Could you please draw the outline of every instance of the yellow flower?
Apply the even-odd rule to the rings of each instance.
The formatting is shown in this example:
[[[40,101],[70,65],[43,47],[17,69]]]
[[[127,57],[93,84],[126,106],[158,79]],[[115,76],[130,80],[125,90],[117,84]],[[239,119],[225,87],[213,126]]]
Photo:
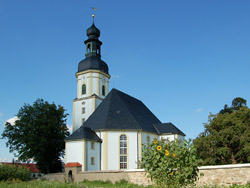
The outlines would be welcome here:
[[[176,157],[176,154],[174,152],[173,157]]]
[[[173,175],[173,172],[171,172],[170,175]]]
[[[157,146],[157,150],[160,151],[162,149],[161,146]]]
[[[157,144],[159,142],[156,140],[154,140],[154,144]]]
[[[165,155],[168,156],[169,154],[168,150],[165,150]]]

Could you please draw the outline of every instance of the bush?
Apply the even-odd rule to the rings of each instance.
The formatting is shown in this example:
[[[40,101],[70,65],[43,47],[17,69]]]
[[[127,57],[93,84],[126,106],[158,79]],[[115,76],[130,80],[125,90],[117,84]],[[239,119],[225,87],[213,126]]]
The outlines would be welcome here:
[[[30,171],[26,168],[21,166],[15,165],[0,165],[0,181],[13,180],[18,179],[22,181],[28,181],[30,178]]]
[[[173,142],[165,141],[158,141],[156,140],[149,145],[143,145],[142,158],[141,164],[144,169],[148,172],[150,178],[160,187],[166,187],[170,188],[179,187],[184,187],[190,184],[194,183],[198,176],[198,167],[200,160],[198,160],[195,154],[195,148],[191,145],[191,141],[171,141]]]

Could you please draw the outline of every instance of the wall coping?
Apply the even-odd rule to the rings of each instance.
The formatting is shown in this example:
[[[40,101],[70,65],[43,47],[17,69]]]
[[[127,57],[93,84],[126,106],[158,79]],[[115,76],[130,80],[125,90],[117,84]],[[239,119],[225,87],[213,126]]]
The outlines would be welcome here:
[[[241,168],[250,168],[250,163],[247,163],[243,164],[237,164],[221,165],[206,166],[202,166],[198,167],[200,169],[198,170],[202,170],[219,169],[224,169]],[[129,169],[125,170],[108,170],[92,171],[80,171],[79,174],[96,173],[120,173],[125,172],[123,173],[132,172],[145,172],[145,169]]]
[[[237,164],[221,165],[205,166],[203,166],[199,167],[199,170],[203,170],[216,169],[224,169],[239,168],[250,168],[250,163],[246,163],[244,164]]]

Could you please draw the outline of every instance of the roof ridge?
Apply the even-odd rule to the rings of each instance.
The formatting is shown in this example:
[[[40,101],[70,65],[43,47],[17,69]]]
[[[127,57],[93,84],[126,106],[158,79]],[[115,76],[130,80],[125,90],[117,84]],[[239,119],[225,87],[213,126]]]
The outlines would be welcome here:
[[[158,134],[160,135],[160,131],[158,130],[155,124],[153,124],[153,126]]]

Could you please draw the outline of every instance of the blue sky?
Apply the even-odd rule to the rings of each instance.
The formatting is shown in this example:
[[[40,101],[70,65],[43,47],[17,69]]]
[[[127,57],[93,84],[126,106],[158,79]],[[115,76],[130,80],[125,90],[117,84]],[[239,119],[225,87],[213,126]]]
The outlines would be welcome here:
[[[20,108],[26,103],[31,104],[38,98],[64,106],[69,114],[67,124],[72,126],[72,101],[76,96],[76,80],[75,75],[78,64],[84,57],[85,47],[83,42],[86,38],[86,30],[92,22],[90,7],[97,7],[95,24],[101,30],[102,52],[102,59],[108,64],[111,76],[110,88],[116,88],[143,101],[154,114],[163,122],[172,122],[186,134],[188,138],[194,138],[204,130],[203,123],[207,122],[209,113],[217,113],[226,104],[230,104],[234,97],[242,97],[250,102],[250,0],[159,0],[155,1],[143,0],[128,0],[124,1],[110,0],[45,0],[41,1],[35,0],[0,0],[0,83],[1,87],[0,98],[0,133],[3,132],[5,121],[15,116]],[[5,140],[0,140],[0,161],[12,160],[13,154],[9,153],[5,145]]]

